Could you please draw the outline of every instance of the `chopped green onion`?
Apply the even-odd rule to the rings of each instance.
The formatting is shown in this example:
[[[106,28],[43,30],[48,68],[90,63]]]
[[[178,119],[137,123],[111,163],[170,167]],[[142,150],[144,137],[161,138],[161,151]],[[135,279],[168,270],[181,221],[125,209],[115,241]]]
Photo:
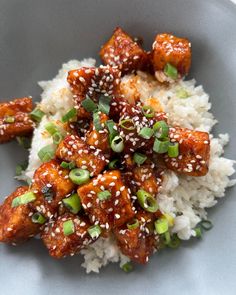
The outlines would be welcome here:
[[[55,149],[52,145],[48,145],[46,146],[45,146],[39,150],[38,155],[39,159],[43,162],[46,162],[54,158],[55,153]]]
[[[178,78],[178,72],[176,68],[177,67],[175,67],[169,63],[168,62],[165,66],[164,71],[165,75],[171,78],[171,79],[175,79],[174,80]]]
[[[108,168],[112,170],[118,168],[118,167],[117,163],[120,161],[117,159],[112,160],[110,163],[109,161]]]
[[[146,161],[147,157],[146,155],[136,152],[137,153],[134,153],[133,159],[136,164],[141,165]]]
[[[127,228],[130,230],[137,229],[135,228],[139,227],[139,221],[136,219],[134,219],[132,223],[128,222],[130,223],[127,223]]]
[[[188,92],[183,88],[181,88],[177,90],[176,94],[178,98],[180,98],[184,99],[189,97],[190,96]]]
[[[4,122],[7,123],[14,123],[15,121],[15,117],[13,116],[8,116],[4,118]]]
[[[108,120],[107,122],[106,120],[106,124],[109,134],[109,143],[111,144],[112,141],[117,134],[118,136],[118,131],[114,128],[117,128],[115,122],[112,120]]]
[[[17,206],[26,204],[34,201],[35,199],[36,201],[36,197],[33,192],[28,192],[24,194],[13,199],[12,202],[11,206],[13,207],[17,207]]]
[[[154,109],[150,106],[144,106],[142,107],[142,111],[143,115],[147,118],[151,118],[154,117],[155,113]]]
[[[208,220],[203,220],[200,222],[200,226],[201,225],[203,229],[208,230],[210,230],[213,226],[212,222]]]
[[[168,137],[169,129],[168,125],[167,124],[165,121],[159,121],[155,123],[153,127],[154,132],[155,136],[156,137],[160,139],[160,138],[164,138]]]
[[[197,238],[201,238],[202,236],[202,231],[200,227],[196,227],[195,229],[195,233]]]
[[[87,96],[82,102],[83,103],[81,103],[84,108],[87,112],[95,112],[93,111],[97,110],[97,105],[91,98]]]
[[[54,195],[54,191],[53,191],[52,187],[49,187],[46,185],[42,187],[41,192],[42,193],[44,198],[45,198],[45,200],[49,202],[53,200]]]
[[[75,230],[74,224],[72,220],[68,220],[64,222],[63,224],[63,228],[64,236],[65,234],[67,236],[72,234],[76,231]]]
[[[21,164],[18,164],[16,167],[15,174],[16,172],[16,176],[18,176],[22,175],[22,171],[23,173],[26,169],[28,165],[28,162],[26,161]]]
[[[19,145],[26,149],[29,149],[31,146],[31,138],[27,137],[16,137],[16,139]]]
[[[174,234],[171,238],[171,240],[168,244],[169,247],[174,249],[175,248],[179,247],[180,243],[180,240],[176,234]]]
[[[169,143],[170,143],[169,140],[164,140],[162,141],[156,138],[154,142],[153,149],[156,153],[161,153],[159,154],[166,153],[168,151]]]
[[[45,113],[38,108],[35,108],[30,114],[31,118],[35,121],[39,123],[42,119],[45,114]]]
[[[152,129],[148,127],[144,127],[139,131],[138,135],[145,139],[149,139],[153,136],[154,132],[153,129]]]
[[[99,200],[101,201],[108,200],[111,196],[111,195],[110,191],[106,190],[104,191],[102,191],[97,194]]]
[[[168,220],[165,218],[161,218],[157,220],[156,220],[154,224],[155,224],[155,229],[158,234],[162,234],[167,232],[168,230]]]
[[[81,209],[81,201],[77,193],[72,194],[70,197],[69,197],[62,200],[62,201],[64,205],[68,210],[74,214],[77,214]]]
[[[62,163],[60,165],[62,168],[71,170],[72,169],[76,167],[75,163],[72,161],[73,162],[68,162],[62,161]]]
[[[35,223],[40,224],[44,224],[46,222],[46,218],[41,214],[37,212],[33,214],[31,220],[32,218],[32,222]]]
[[[124,142],[122,137],[118,135],[119,136],[115,136],[112,141],[111,144],[111,148],[114,152],[119,153],[121,153],[123,151],[124,147]]]
[[[56,134],[54,133],[58,132],[58,129],[56,125],[51,122],[48,123],[44,126],[46,131],[51,135]]]
[[[170,143],[168,147],[167,153],[168,151],[168,156],[172,158],[178,157],[179,153],[179,144],[177,143]]]
[[[98,225],[92,225],[94,226],[90,226],[88,229],[88,232],[92,239],[95,239],[99,237],[102,231],[101,230],[100,226]]]
[[[126,263],[121,266],[121,268],[122,270],[127,273],[131,272],[133,269],[133,265],[129,262]]]
[[[65,123],[75,118],[77,114],[77,110],[74,108],[70,109],[62,118],[62,122]]]
[[[80,185],[88,182],[90,178],[90,174],[88,170],[80,169],[81,168],[76,168],[72,170],[71,170],[69,174],[69,178],[70,178],[72,182],[78,185]]]
[[[99,104],[98,108],[101,112],[106,114],[108,115],[110,111],[110,107],[111,97],[107,96],[101,96],[99,99]]]
[[[119,123],[119,127],[120,125],[123,129],[130,130],[134,130],[135,128],[135,127],[134,123],[132,119],[123,119],[125,120],[121,120]]]
[[[94,112],[93,115],[93,123],[96,131],[98,131],[102,129],[102,126],[100,120],[100,116],[99,112]]]
[[[158,205],[156,199],[150,194],[144,190],[140,189],[137,193],[137,198],[140,205],[145,211],[151,212],[153,213],[157,211],[158,209]]]
[[[52,137],[53,139],[53,143],[57,145],[62,141],[63,137],[61,133],[59,132],[55,132],[57,133],[54,133]]]
[[[171,237],[169,231],[166,231],[163,236],[164,237],[164,241],[165,245],[169,245],[169,244],[171,241]]]

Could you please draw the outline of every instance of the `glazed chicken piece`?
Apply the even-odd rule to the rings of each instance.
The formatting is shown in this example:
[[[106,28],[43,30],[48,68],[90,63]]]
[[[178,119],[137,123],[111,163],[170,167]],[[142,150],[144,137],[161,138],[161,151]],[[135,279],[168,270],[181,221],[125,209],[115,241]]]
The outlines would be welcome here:
[[[72,256],[77,253],[82,249],[96,240],[95,238],[91,238],[88,232],[88,229],[91,225],[87,219],[83,217],[83,218],[76,215],[70,214],[64,214],[66,215],[59,216],[52,224],[48,224],[44,229],[41,235],[41,237],[51,256],[58,259],[64,257],[68,256]]]
[[[186,128],[176,128],[170,128],[169,135],[171,142],[175,142],[179,143],[179,156],[176,158],[171,158],[166,155],[164,157],[166,167],[174,171],[185,174],[193,176],[203,176],[207,174],[208,170],[210,154],[210,143],[209,134],[205,132],[191,130]]]
[[[31,218],[34,212],[31,208],[30,203],[22,204],[17,206],[13,206],[13,200],[18,197],[25,194],[29,191],[29,187],[18,187],[11,195],[6,198],[4,202],[0,207],[0,242],[15,244],[22,242],[39,233],[40,228],[40,224],[33,223]]]
[[[52,160],[43,164],[34,172],[33,182],[31,190],[37,197],[35,201],[31,204],[38,212],[42,213],[45,217],[51,218],[57,215],[59,205],[62,199],[72,192],[76,188],[69,178],[69,170],[62,168],[57,160]]]
[[[100,51],[100,56],[103,62],[108,65],[113,66],[117,66],[121,70],[122,74],[129,73],[143,68],[146,64],[148,60],[148,56],[146,52],[125,32],[119,27],[114,30],[113,34],[108,42],[104,44]]]
[[[106,164],[106,160],[103,154],[99,150],[92,146],[90,146],[77,136],[73,135],[68,135],[59,145],[56,151],[56,156],[60,159],[64,161],[70,162],[74,161],[78,168],[87,169],[90,173],[91,176],[95,176],[99,174],[104,168]]]
[[[190,68],[191,62],[191,44],[188,39],[180,38],[170,34],[158,34],[153,44],[152,57],[153,66],[155,71],[163,71],[167,63],[169,63],[177,68],[178,72],[181,76],[188,74]]]
[[[31,134],[33,130],[34,126],[34,122],[30,118],[29,114],[32,110],[33,106],[32,103],[32,99],[28,97],[18,98],[12,101],[0,103],[0,143],[4,143],[13,139],[17,136],[26,136]]]
[[[149,257],[155,250],[158,246],[159,242],[158,236],[154,236],[153,227],[154,215],[145,211],[141,210],[136,215],[134,219],[129,221],[129,224],[133,224],[137,220],[139,225],[133,229],[129,229],[126,224],[120,227],[115,229],[114,232],[118,245],[122,253],[127,256],[132,260],[138,263],[144,264],[148,262]]]
[[[94,179],[89,183],[82,186],[78,188],[78,195],[80,196],[82,205],[85,211],[88,215],[92,223],[99,224],[101,228],[108,230],[112,228],[120,226],[126,222],[134,216],[134,210],[133,210],[130,198],[130,193],[129,189],[125,186],[121,179],[121,175],[118,170],[114,170],[110,172],[105,172]]]
[[[78,112],[77,111],[78,118],[87,118],[91,117],[91,113],[86,111],[81,104],[87,95],[97,102],[97,95],[113,95],[117,90],[118,86],[120,82],[120,72],[118,69],[107,66],[101,66],[97,68],[93,67],[83,67],[79,69],[75,70],[69,71],[68,75],[67,80],[70,85],[73,96],[77,106]]]

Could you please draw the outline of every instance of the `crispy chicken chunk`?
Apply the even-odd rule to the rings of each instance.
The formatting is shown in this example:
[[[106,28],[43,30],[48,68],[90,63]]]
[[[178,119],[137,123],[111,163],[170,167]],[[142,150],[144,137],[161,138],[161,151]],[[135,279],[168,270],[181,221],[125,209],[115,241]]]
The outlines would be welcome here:
[[[122,74],[129,73],[141,69],[146,65],[148,58],[147,54],[128,34],[118,27],[115,30],[112,36],[108,42],[104,44],[100,51],[100,56],[103,62],[108,65],[113,66],[117,66],[121,70]]]
[[[153,64],[155,71],[163,71],[166,64],[169,63],[177,68],[178,72],[183,76],[188,74],[190,68],[191,62],[191,44],[188,40],[183,38],[179,38],[173,35],[169,34],[158,34],[153,44],[152,59]]]
[[[85,211],[89,216],[92,223],[98,223],[101,228],[108,230],[112,228],[120,226],[135,215],[131,203],[129,190],[123,183],[121,179],[121,175],[118,170],[114,170],[110,172],[106,172],[94,179],[89,183],[82,186],[78,189],[78,193],[81,199],[82,205]],[[104,190],[106,195],[107,196],[100,195]]]
[[[89,170],[90,174],[94,176],[98,175],[104,168],[106,164],[105,157],[101,154],[100,150],[88,145],[77,136],[69,135],[60,143],[57,149],[56,154],[58,158],[68,162],[74,161],[79,169],[80,168]]]
[[[169,135],[172,142],[179,142],[179,156],[176,158],[171,158],[166,155],[164,160],[167,167],[172,170],[177,172],[182,173],[193,176],[203,176],[207,174],[208,170],[210,154],[210,143],[209,134],[205,132],[191,130],[186,128],[174,128],[170,128]]]
[[[32,103],[32,99],[28,97],[18,98],[12,101],[0,103],[0,143],[9,141],[17,136],[25,136],[31,134],[34,128],[34,124],[30,117],[29,113],[31,112],[33,107]]]
[[[37,234],[40,229],[40,225],[32,222],[31,217],[33,215],[33,211],[31,210],[30,203],[21,205],[14,207],[12,206],[12,202],[15,198],[20,196],[26,193],[30,189],[27,187],[18,187],[11,195],[6,198],[4,202],[0,207],[0,242],[10,243],[14,244],[22,242]]]
[[[95,239],[92,239],[88,233],[88,229],[91,225],[87,219],[83,217],[83,218],[76,215],[70,214],[66,214],[57,218],[52,224],[48,224],[44,229],[41,235],[41,237],[45,245],[48,249],[51,256],[58,259],[69,255],[72,256],[91,243],[95,241]],[[72,226],[72,230],[71,234],[67,234],[64,230],[69,221]]]

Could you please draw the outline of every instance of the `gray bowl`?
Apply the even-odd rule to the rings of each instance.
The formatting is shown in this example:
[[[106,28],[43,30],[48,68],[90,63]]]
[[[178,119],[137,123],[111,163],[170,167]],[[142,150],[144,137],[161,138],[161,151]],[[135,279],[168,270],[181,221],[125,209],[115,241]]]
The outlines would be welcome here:
[[[31,95],[38,101],[40,97],[40,91],[36,81],[53,78],[63,62],[73,58],[96,57],[100,46],[110,35],[114,27],[119,25],[135,36],[144,36],[146,48],[148,48],[157,32],[170,31],[181,36],[186,36],[193,42],[193,64],[191,73],[211,96],[213,114],[220,120],[214,132],[229,132],[231,139],[230,145],[226,148],[226,156],[234,159],[236,142],[235,132],[236,90],[236,6],[229,1],[221,0],[166,0],[126,1],[96,0],[38,1],[0,0],[0,93],[1,99]],[[229,189],[225,200],[221,201],[216,208],[210,210],[210,217],[214,223],[214,228],[201,239],[184,243],[180,250],[164,251],[154,256],[146,267],[141,266],[128,275],[122,272],[116,264],[104,268],[100,275],[93,274],[88,276],[80,267],[81,257],[75,257],[57,261],[49,257],[47,252],[40,241],[33,240],[16,248],[0,245],[0,294],[37,295],[48,294],[103,294],[215,294],[235,294],[236,286],[236,237],[235,233],[236,215],[235,189]],[[26,153],[14,143],[0,145],[0,185],[2,198],[13,190],[17,183],[13,179],[15,165],[26,157]]]

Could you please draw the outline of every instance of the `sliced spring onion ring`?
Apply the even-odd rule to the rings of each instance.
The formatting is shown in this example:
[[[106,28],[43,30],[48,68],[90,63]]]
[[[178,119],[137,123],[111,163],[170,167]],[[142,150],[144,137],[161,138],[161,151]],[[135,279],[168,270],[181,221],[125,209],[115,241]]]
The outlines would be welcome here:
[[[161,218],[157,220],[156,220],[154,224],[155,225],[155,229],[158,234],[163,234],[167,232],[169,227],[168,224],[168,220],[165,218]]]
[[[202,236],[202,232],[201,227],[196,227],[195,229],[195,233],[197,238],[201,238]]]
[[[164,244],[166,245],[170,245],[169,244],[171,241],[171,237],[169,231],[166,231],[163,235],[164,240]]]
[[[206,230],[210,230],[213,226],[212,222],[209,220],[202,220],[200,223],[201,227]]]
[[[169,247],[174,249],[175,248],[179,247],[180,243],[180,240],[176,234],[174,234],[171,238],[171,240],[168,244]]]
[[[6,123],[10,123],[10,124],[15,122],[15,117],[13,116],[8,116],[4,118],[4,122]]]
[[[106,120],[106,124],[109,134],[109,141],[110,145],[112,141],[114,138],[114,137],[118,135],[118,131],[116,130],[117,128],[115,122],[112,120],[108,120],[107,122]]]
[[[65,234],[67,236],[72,234],[76,231],[75,230],[74,224],[72,220],[68,220],[64,222],[63,224],[63,228],[64,236]]]
[[[106,191],[102,191],[97,194],[99,200],[101,201],[108,200],[111,196],[111,194],[109,190],[104,190]]]
[[[110,111],[110,107],[111,97],[107,96],[101,96],[99,99],[99,104],[98,108],[101,112],[106,114],[108,115]]]
[[[93,239],[97,239],[100,235],[102,231],[101,230],[100,226],[98,225],[92,225],[94,226],[90,226],[88,229],[88,232],[91,238]]]
[[[169,129],[169,128],[166,122],[164,121],[159,121],[155,123],[153,127],[155,137],[160,138],[158,139],[162,138],[166,138],[168,137]]]
[[[154,117],[155,113],[154,109],[150,106],[144,106],[142,107],[142,111],[143,115],[147,118],[151,118]]]
[[[26,149],[29,149],[31,146],[31,138],[27,137],[16,137],[16,139],[19,145]]]
[[[179,143],[170,143],[168,147],[167,153],[168,151],[168,156],[172,158],[178,157],[179,153]]]
[[[39,159],[43,162],[46,162],[54,158],[55,153],[55,149],[52,145],[48,145],[46,146],[45,146],[39,150],[38,155]]]
[[[180,98],[184,99],[189,97],[190,96],[188,92],[183,88],[181,88],[177,90],[176,93],[177,97]]]
[[[100,120],[100,116],[99,112],[94,112],[93,115],[93,123],[96,131],[102,130],[102,126]]]
[[[55,132],[52,137],[53,139],[53,143],[57,145],[63,140],[63,135],[59,132]]]
[[[77,110],[74,108],[71,109],[63,116],[61,121],[64,123],[65,123],[75,118],[77,114]]]
[[[36,197],[33,192],[28,192],[24,194],[13,199],[12,202],[11,207],[17,207],[17,206],[26,204],[32,202],[36,200]]]
[[[168,150],[169,144],[169,140],[160,140],[156,138],[154,142],[153,149],[156,153],[161,153],[159,154],[166,153]]]
[[[152,128],[147,127],[143,127],[139,132],[138,135],[145,139],[149,139],[153,136],[154,132]]]
[[[135,153],[134,154],[133,159],[136,164],[141,165],[147,160],[147,156],[143,154],[137,152]]]
[[[39,123],[42,119],[45,114],[45,113],[38,108],[35,108],[30,114],[31,118],[35,121]]]
[[[139,227],[139,221],[135,218],[132,222],[131,224],[131,222],[127,223],[127,227],[130,231],[131,230],[135,229]]]
[[[56,134],[54,133],[58,132],[58,129],[56,125],[51,122],[50,122],[48,123],[47,123],[44,127],[47,132],[51,135]]]
[[[68,162],[62,161],[62,163],[60,165],[62,168],[71,170],[72,169],[76,167],[75,163],[72,161],[73,162]]]
[[[78,185],[84,184],[88,182],[90,178],[90,174],[88,170],[78,168],[74,168],[76,169],[71,170],[69,174],[69,178],[70,178],[72,182]]]
[[[24,161],[22,164],[18,164],[16,167],[15,172],[16,176],[18,176],[22,175],[22,171],[23,173],[26,169],[28,165],[28,161]]]
[[[120,125],[123,129],[128,130],[134,130],[135,128],[135,127],[134,123],[132,119],[124,119],[119,122],[119,127]]]
[[[158,205],[156,199],[150,194],[144,190],[140,189],[137,193],[137,198],[140,205],[145,211],[152,212],[156,212],[158,209]]]
[[[175,67],[169,63],[168,62],[165,66],[164,71],[165,75],[171,78],[172,79],[176,80],[178,77],[178,72],[176,68],[177,67]]]
[[[37,212],[33,214],[31,219],[33,223],[42,224],[44,224],[46,221],[46,219],[41,213]]]
[[[110,163],[109,161],[108,168],[112,170],[117,168],[119,166],[117,165],[119,161],[118,159],[116,159],[112,160]]]
[[[122,137],[118,135],[114,137],[111,143],[111,148],[114,152],[119,153],[121,153],[123,151],[124,147],[124,142]]]
[[[97,108],[98,108],[96,103],[88,96],[81,102],[83,103],[81,103],[84,108],[87,112],[93,112],[97,110]]]
[[[128,263],[123,264],[121,267],[122,270],[127,273],[131,272],[133,269],[133,264],[132,266],[131,262],[126,262]]]
[[[62,200],[62,201],[64,205],[71,213],[76,214],[80,211],[82,207],[81,205],[81,201],[77,193],[72,194],[70,197],[69,197]]]

